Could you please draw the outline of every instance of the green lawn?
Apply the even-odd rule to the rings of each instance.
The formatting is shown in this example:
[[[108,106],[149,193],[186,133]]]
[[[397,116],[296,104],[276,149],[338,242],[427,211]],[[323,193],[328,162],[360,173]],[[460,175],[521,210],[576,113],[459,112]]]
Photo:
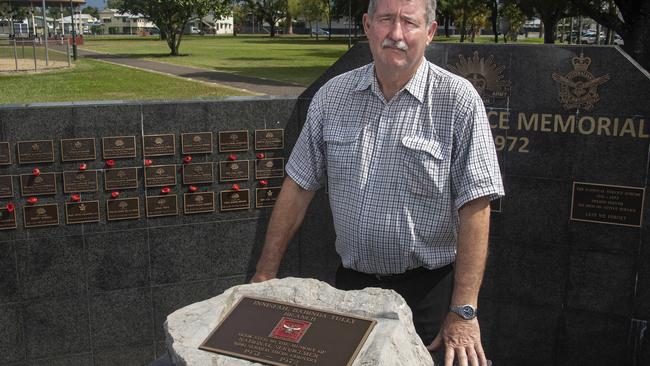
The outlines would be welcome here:
[[[140,100],[163,99],[187,99],[249,94],[233,89],[216,87],[211,85],[157,74],[80,58],[73,69],[65,69],[36,74],[18,73],[0,73],[0,104],[13,104],[43,102],[51,102],[101,100]]]

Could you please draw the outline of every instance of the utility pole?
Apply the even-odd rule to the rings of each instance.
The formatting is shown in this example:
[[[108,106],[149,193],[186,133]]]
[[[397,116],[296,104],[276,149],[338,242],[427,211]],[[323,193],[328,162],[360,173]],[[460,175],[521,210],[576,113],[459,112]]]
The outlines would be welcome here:
[[[74,9],[72,0],[70,0],[71,18],[72,29],[71,33],[72,39],[73,57],[74,61],[76,61],[78,56],[77,51],[76,38],[76,34],[74,16]]]

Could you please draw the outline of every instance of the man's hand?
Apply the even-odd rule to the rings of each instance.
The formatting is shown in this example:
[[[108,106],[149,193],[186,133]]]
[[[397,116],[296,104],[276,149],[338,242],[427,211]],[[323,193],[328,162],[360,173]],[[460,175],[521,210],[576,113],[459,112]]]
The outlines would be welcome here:
[[[444,366],[452,366],[455,358],[459,366],[489,366],[481,342],[479,323],[477,319],[467,320],[462,319],[454,313],[449,313],[446,318],[440,331],[434,340],[427,348],[430,351],[437,351],[444,348],[445,354]]]

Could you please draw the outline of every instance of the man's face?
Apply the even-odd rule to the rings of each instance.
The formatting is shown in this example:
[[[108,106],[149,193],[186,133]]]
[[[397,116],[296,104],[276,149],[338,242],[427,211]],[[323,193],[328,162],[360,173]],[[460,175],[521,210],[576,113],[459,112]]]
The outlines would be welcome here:
[[[422,58],[426,47],[433,37],[437,24],[426,25],[426,0],[379,0],[372,17],[365,13],[363,18],[364,28],[369,41],[376,67],[384,71],[397,73],[404,72],[414,73]]]

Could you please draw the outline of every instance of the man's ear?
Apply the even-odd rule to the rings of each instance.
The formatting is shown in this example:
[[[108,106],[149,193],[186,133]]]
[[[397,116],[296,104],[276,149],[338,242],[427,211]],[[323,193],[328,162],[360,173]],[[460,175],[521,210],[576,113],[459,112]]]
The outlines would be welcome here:
[[[369,13],[364,13],[363,16],[362,21],[364,29],[365,34],[367,35],[369,31],[370,23],[370,18],[368,14]]]
[[[427,31],[427,44],[429,44],[432,40],[436,33],[435,34],[437,27],[437,22],[435,21],[433,21],[431,25],[429,27]]]

